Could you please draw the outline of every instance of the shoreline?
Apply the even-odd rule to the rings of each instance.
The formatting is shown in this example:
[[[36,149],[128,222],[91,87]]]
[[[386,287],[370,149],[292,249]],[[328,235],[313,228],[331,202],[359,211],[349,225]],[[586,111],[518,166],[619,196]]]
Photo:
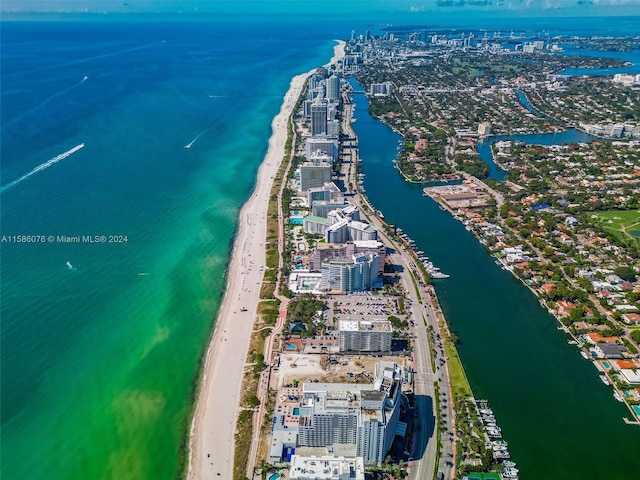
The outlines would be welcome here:
[[[200,387],[190,427],[186,479],[201,479],[217,476],[232,479],[235,443],[236,421],[242,407],[240,403],[242,383],[250,340],[260,296],[263,272],[259,267],[265,264],[266,217],[271,187],[284,156],[288,121],[307,80],[317,69],[315,68],[307,72],[294,76],[284,97],[279,111],[272,121],[272,134],[268,142],[268,150],[258,170],[256,186],[252,194],[240,210],[238,228],[229,265],[227,269],[228,275],[222,302],[217,316],[213,335],[207,349],[200,379]],[[334,54],[329,63],[333,63],[344,55],[345,42],[339,41],[334,47]]]

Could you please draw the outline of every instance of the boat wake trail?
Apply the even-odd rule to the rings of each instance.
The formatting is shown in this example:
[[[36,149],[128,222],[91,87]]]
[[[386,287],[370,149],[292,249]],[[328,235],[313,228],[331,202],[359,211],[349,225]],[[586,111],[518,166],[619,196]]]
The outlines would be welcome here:
[[[15,118],[6,123],[1,127],[4,129],[8,128],[15,124],[19,122],[32,113],[40,109],[45,106],[49,103],[54,99],[62,95],[79,86],[88,80],[89,76],[84,76],[79,82],[64,89],[50,96],[45,99],[40,103],[34,107],[22,113]]]
[[[193,144],[205,133],[210,129],[208,128],[198,134],[193,140],[184,146],[185,149],[190,149]]]
[[[0,188],[0,193],[1,193],[11,188],[32,176],[33,175],[48,168],[58,162],[68,157],[79,150],[83,148],[86,144],[82,143],[65,152],[54,157],[46,162],[42,163],[26,174],[19,178],[1,187]]]

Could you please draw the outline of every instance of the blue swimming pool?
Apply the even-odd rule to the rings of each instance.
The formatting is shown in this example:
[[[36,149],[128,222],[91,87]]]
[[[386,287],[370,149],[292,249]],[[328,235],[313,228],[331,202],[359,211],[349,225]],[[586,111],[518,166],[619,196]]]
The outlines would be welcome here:
[[[610,369],[611,367],[611,366],[607,361],[603,361],[602,364],[606,369]]]
[[[298,416],[300,411],[301,410],[297,407],[296,406],[293,410],[293,415]]]
[[[297,346],[294,344],[287,344],[285,347],[285,349],[292,350],[297,350]]]
[[[269,480],[277,480],[281,475],[281,474],[277,472],[269,476]]]

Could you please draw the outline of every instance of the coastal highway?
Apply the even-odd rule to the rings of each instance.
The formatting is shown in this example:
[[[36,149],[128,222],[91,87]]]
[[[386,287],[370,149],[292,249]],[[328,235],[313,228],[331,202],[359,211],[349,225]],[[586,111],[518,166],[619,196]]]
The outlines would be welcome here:
[[[411,453],[410,478],[414,480],[434,478],[434,473],[442,473],[444,478],[454,478],[455,453],[454,420],[446,360],[441,344],[436,344],[433,352],[436,371],[433,370],[427,334],[427,325],[433,327],[433,331],[439,334],[438,318],[431,299],[433,288],[420,282],[420,273],[416,267],[414,254],[405,249],[397,242],[385,235],[382,222],[377,216],[369,214],[366,219],[378,230],[381,240],[391,249],[390,260],[397,267],[408,298],[407,306],[411,311],[411,318],[415,322],[410,331],[414,337],[414,351],[413,356],[415,405],[417,416]],[[343,131],[349,137],[348,152],[343,150],[343,172],[345,176],[345,185],[357,186],[356,165],[359,160],[358,153],[356,136],[351,124],[352,105],[345,100],[342,125]],[[352,199],[352,203],[356,204],[364,215],[367,208],[373,209],[360,194],[356,193]],[[441,447],[439,462],[438,457],[436,435],[440,435]],[[439,415],[443,422],[442,431],[438,431],[438,424],[436,419]],[[439,382],[439,403],[436,398],[435,382]],[[420,300],[412,278],[412,271],[418,286]],[[436,404],[440,404],[440,411],[435,413]],[[349,92],[344,92],[344,97],[348,96]]]
[[[413,460],[410,465],[410,479],[415,480],[433,477],[434,470],[444,473],[444,478],[453,478],[453,470],[455,446],[451,421],[453,414],[446,361],[438,335],[434,346],[430,349],[427,329],[430,325],[439,336],[438,317],[431,299],[431,287],[418,283],[417,293],[412,276],[419,282],[420,277],[411,253],[396,244],[397,249],[390,256],[393,264],[399,267],[401,280],[407,293],[407,306],[410,310],[410,318],[415,322],[410,331],[414,337],[413,348],[414,389],[417,420],[411,453]],[[439,461],[437,455],[437,435],[440,435],[441,448]],[[437,417],[442,417],[442,430],[438,430]],[[439,384],[439,403],[436,399],[436,383]],[[384,240],[387,245],[394,245],[387,236]],[[434,411],[440,404],[440,412]],[[371,219],[375,225],[378,219]],[[434,372],[433,363],[437,366]]]

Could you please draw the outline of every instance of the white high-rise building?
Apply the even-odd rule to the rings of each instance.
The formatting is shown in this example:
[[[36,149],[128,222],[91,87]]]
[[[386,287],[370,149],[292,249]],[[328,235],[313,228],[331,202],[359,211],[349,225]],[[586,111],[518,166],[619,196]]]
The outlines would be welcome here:
[[[305,162],[300,167],[300,188],[303,193],[305,193],[311,188],[318,188],[331,181],[332,167],[330,163],[324,162],[315,163],[311,162]]]
[[[370,95],[379,95],[381,96],[392,95],[394,91],[392,82],[385,82],[383,83],[375,83],[371,84],[370,89]]]
[[[399,422],[400,410],[399,406],[402,384],[402,372],[394,362],[378,362],[375,367],[374,384],[353,384],[307,383],[303,384],[303,394],[299,409],[298,446],[327,447],[335,444],[350,445],[356,444],[356,457],[362,457],[365,465],[380,464],[391,447],[396,434],[405,430],[407,426]]]
[[[328,100],[338,102],[340,98],[340,79],[337,75],[333,75],[327,79],[326,84],[326,97]]]
[[[339,291],[348,293],[368,290],[378,281],[378,258],[377,254],[357,254],[348,259],[327,259],[323,262],[321,267],[322,277],[322,288],[329,291]]]
[[[358,352],[391,352],[392,330],[392,324],[387,320],[373,320],[369,321],[359,320],[341,320],[339,323],[339,350],[341,353]]]
[[[478,132],[479,136],[487,136],[491,135],[492,131],[492,127],[490,123],[486,122],[483,122],[479,124],[478,128]]]

